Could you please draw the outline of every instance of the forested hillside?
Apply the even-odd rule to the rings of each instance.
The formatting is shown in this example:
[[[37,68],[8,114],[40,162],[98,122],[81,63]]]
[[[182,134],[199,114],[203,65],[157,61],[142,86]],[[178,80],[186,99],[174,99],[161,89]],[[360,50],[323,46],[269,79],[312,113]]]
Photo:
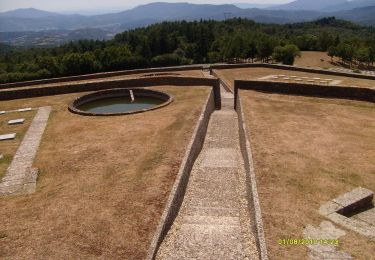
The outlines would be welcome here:
[[[350,63],[354,60],[364,63],[373,63],[375,58],[375,30],[371,27],[363,27],[344,21],[333,18],[326,18],[313,22],[284,25],[260,24],[244,19],[232,19],[224,21],[176,22],[166,22],[124,32],[115,36],[114,40],[104,41],[97,41],[89,40],[74,42],[53,48],[25,49],[20,49],[2,45],[0,49],[0,82],[10,82],[52,77],[74,75],[104,71],[142,68],[154,66],[166,66],[199,63],[234,62],[239,59],[253,61],[257,59],[267,62],[272,58],[290,65],[299,51],[329,51],[329,55],[339,57],[345,62]]]

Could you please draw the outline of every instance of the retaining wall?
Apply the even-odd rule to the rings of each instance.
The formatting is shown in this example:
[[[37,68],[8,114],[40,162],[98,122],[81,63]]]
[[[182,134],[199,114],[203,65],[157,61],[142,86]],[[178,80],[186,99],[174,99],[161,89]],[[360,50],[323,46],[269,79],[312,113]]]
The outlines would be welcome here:
[[[170,194],[164,211],[159,224],[149,248],[147,259],[154,259],[161,244],[168,232],[177,216],[183,200],[191,171],[195,161],[202,149],[208,126],[210,116],[215,109],[214,92],[211,91],[204,107],[189,144],[182,162],[173,187]]]
[[[185,71],[188,70],[201,70],[205,68],[209,68],[212,75],[212,70],[217,69],[224,69],[247,68],[255,68],[259,67],[277,69],[306,72],[340,76],[352,77],[357,78],[375,80],[375,76],[364,75],[360,74],[354,73],[337,72],[328,70],[321,69],[307,68],[276,64],[258,63],[246,63],[244,64],[220,64],[206,65],[190,65],[169,67],[128,70],[109,72],[98,73],[92,74],[73,76],[38,80],[10,83],[0,84],[0,89],[13,88],[19,87],[53,83],[76,81],[81,80],[94,79],[118,76],[124,75],[148,73],[163,72]]]
[[[253,90],[270,93],[290,94],[295,95],[310,96],[330,98],[350,99],[355,100],[371,102],[375,102],[375,89],[360,87],[338,86],[328,86],[305,84],[292,83],[278,82],[260,81],[256,81],[234,80],[235,96],[235,105],[237,105],[238,89],[244,89]]]
[[[177,71],[196,70],[201,70],[203,65],[190,65],[186,66],[166,67],[156,68],[140,69],[132,70],[128,70],[109,72],[82,75],[54,78],[38,80],[26,81],[11,83],[0,84],[0,89],[21,87],[26,86],[30,86],[34,85],[55,83],[64,82],[76,81],[83,80],[94,79],[110,77],[126,75],[135,74],[139,74],[148,73]]]
[[[260,259],[267,260],[268,258],[267,250],[264,232],[260,203],[257,188],[255,172],[253,164],[253,160],[251,148],[243,111],[242,110],[242,105],[239,95],[236,99],[236,110],[238,115],[239,125],[239,129],[240,147],[244,162],[245,169],[246,175],[246,187],[248,200],[248,206],[253,225],[251,228],[256,235],[256,243],[258,251],[260,255]]]
[[[297,71],[304,72],[321,74],[348,77],[356,78],[365,79],[375,80],[375,76],[366,75],[355,73],[351,73],[339,72],[321,69],[315,68],[311,68],[291,66],[278,64],[256,63],[248,63],[244,64],[229,64],[211,65],[210,70],[217,69],[225,69],[248,68],[264,68],[277,69],[293,71]]]
[[[220,86],[219,79],[209,78],[187,77],[163,76],[165,77],[157,77],[117,80],[101,82],[80,83],[60,86],[42,87],[19,89],[12,89],[0,91],[0,100],[7,100],[55,95],[73,93],[102,90],[116,88],[129,88],[148,87],[165,85],[184,86],[208,86],[213,88],[216,109],[221,109]]]

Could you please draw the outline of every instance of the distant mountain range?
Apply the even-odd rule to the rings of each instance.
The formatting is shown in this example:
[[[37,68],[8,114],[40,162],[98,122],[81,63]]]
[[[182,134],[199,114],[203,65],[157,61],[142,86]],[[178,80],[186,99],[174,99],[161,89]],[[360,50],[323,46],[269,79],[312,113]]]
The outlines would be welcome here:
[[[297,0],[288,4],[273,6],[264,6],[260,8],[246,8],[253,6],[244,4],[230,5],[220,5],[177,3],[163,3],[159,2],[139,6],[122,12],[90,16],[78,15],[66,15],[29,8],[0,13],[0,42],[21,45],[38,42],[31,38],[38,37],[38,32],[42,32],[53,38],[57,35],[76,35],[73,37],[67,37],[61,36],[57,44],[70,40],[90,28],[90,38],[105,39],[116,33],[129,29],[145,26],[162,21],[185,20],[189,21],[203,19],[209,19],[222,20],[234,17],[241,17],[255,20],[257,22],[282,24],[315,20],[323,17],[332,16],[365,25],[375,25],[375,0],[357,0],[353,1],[341,0]],[[20,42],[15,38],[21,35],[8,32],[25,32],[28,40]]]
[[[273,6],[269,7],[269,9],[276,10],[311,10],[323,12],[335,12],[354,9],[359,8],[370,6],[375,6],[375,0],[355,0],[351,1],[345,0],[297,0],[286,4]]]

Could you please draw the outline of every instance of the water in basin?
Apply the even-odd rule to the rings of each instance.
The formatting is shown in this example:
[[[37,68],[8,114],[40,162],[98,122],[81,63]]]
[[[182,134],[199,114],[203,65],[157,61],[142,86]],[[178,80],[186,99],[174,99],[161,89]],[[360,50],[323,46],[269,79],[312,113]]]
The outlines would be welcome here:
[[[88,112],[100,114],[101,113],[119,113],[128,112],[145,109],[149,109],[153,107],[157,106],[161,104],[166,101],[155,98],[149,97],[135,97],[135,101],[131,102],[130,96],[126,96],[122,97],[113,97],[96,100],[80,105],[78,109]]]

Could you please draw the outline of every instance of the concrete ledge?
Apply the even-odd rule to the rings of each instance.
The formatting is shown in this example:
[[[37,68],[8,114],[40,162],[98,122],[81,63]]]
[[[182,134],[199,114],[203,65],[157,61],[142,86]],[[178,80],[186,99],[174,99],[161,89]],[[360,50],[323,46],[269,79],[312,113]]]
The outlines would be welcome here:
[[[179,86],[205,86],[212,87],[214,91],[214,97],[216,109],[221,109],[220,88],[220,84],[219,79],[212,78],[190,77],[166,76],[162,76],[160,77],[155,77],[135,78],[102,82],[80,83],[68,85],[48,87],[40,87],[0,91],[0,100],[8,100],[25,98],[46,96],[93,91],[117,88],[133,88],[148,87],[168,85]]]
[[[252,154],[251,147],[246,125],[244,114],[242,110],[242,105],[239,95],[236,99],[237,104],[236,109],[238,116],[239,124],[239,128],[240,146],[242,155],[244,160],[244,164],[246,173],[247,191],[247,197],[249,210],[254,226],[252,226],[252,229],[256,235],[256,239],[257,247],[261,260],[267,260],[268,258],[267,248],[265,239],[263,222],[262,217],[259,196],[258,196],[256,180],[254,165]]]
[[[217,69],[224,69],[247,68],[268,68],[315,73],[350,77],[366,79],[375,80],[375,76],[352,73],[339,72],[327,70],[292,66],[278,64],[258,63],[248,63],[244,64],[219,64],[191,65],[168,67],[152,68],[107,72],[74,76],[54,78],[38,80],[17,82],[11,83],[0,84],[0,89],[13,88],[43,84],[77,81],[77,80],[94,79],[118,76],[124,75],[137,74],[149,73],[182,71],[191,70],[197,70],[210,69],[210,71]]]
[[[27,81],[0,84],[0,89],[13,88],[28,86],[64,82],[78,81],[79,80],[95,79],[125,75],[149,73],[177,71],[196,70],[201,70],[203,65],[187,65],[185,66],[164,67],[156,68],[150,68],[142,69],[128,70],[108,72],[103,72],[99,73],[82,75],[74,76],[62,77],[46,79]]]
[[[154,259],[162,242],[172,225],[174,220],[178,214],[180,208],[183,200],[190,175],[192,167],[202,148],[207,130],[209,120],[210,116],[215,109],[214,94],[214,90],[212,90],[209,95],[204,106],[198,122],[196,126],[182,162],[174,184],[170,194],[160,221],[148,251],[147,259]]]
[[[359,210],[357,209],[365,208],[372,205],[373,196],[373,192],[367,189],[359,187],[334,199],[333,202],[334,202],[341,206],[340,208],[337,212],[343,215],[350,214],[350,212],[353,212]]]
[[[375,89],[360,87],[336,86],[327,86],[306,84],[292,83],[279,82],[261,81],[256,81],[234,80],[235,96],[235,100],[238,96],[238,89],[243,89],[252,90],[269,93],[274,93],[296,95],[319,97],[332,98],[348,99],[371,102],[375,103]]]
[[[322,205],[319,210],[319,213],[332,221],[371,239],[375,239],[375,227],[367,223],[354,218],[348,217],[350,215],[362,209],[368,208],[372,206],[373,192],[367,189],[359,187],[332,200]]]
[[[366,75],[354,73],[344,72],[339,72],[322,69],[316,68],[312,68],[292,66],[279,64],[257,63],[247,63],[245,64],[223,64],[211,65],[210,69],[225,69],[248,68],[267,68],[284,70],[305,72],[321,74],[330,75],[349,77],[365,79],[375,80],[375,76]]]

